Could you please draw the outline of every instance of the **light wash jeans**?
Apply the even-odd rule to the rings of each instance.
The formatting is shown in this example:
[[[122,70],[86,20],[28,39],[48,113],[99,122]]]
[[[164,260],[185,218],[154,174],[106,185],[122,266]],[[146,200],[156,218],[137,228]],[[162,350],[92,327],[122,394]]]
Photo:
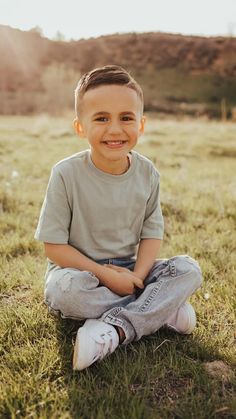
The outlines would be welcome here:
[[[78,320],[90,318],[96,318],[123,329],[126,337],[122,344],[126,344],[134,340],[138,340],[144,335],[152,334],[165,324],[170,316],[200,287],[202,280],[201,270],[197,262],[187,255],[174,256],[168,260],[157,260],[144,282],[145,286],[143,290],[138,289],[135,294],[121,297],[106,287],[101,285],[95,275],[90,272],[67,268],[59,268],[51,271],[47,278],[45,288],[45,301],[51,312],[60,314],[64,318],[70,318]],[[96,262],[101,264],[110,263],[133,270],[136,259],[124,258],[117,259],[105,259]]]

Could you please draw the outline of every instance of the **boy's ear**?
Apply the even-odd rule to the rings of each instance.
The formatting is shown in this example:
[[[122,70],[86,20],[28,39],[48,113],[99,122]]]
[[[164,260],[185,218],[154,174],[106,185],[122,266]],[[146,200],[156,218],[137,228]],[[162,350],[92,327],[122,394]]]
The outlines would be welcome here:
[[[143,115],[140,121],[139,134],[140,135],[142,135],[144,132],[145,123],[146,121],[146,117],[144,116]]]
[[[80,138],[85,138],[85,134],[82,126],[80,122],[76,117],[73,122],[74,128],[77,135],[79,135]]]

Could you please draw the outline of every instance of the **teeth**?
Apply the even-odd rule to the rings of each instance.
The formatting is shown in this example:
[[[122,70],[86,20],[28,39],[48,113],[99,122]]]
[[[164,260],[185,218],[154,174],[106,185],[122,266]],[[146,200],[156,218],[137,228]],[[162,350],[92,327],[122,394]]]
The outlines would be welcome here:
[[[124,142],[122,141],[106,141],[107,144],[115,145],[117,144],[121,144]]]

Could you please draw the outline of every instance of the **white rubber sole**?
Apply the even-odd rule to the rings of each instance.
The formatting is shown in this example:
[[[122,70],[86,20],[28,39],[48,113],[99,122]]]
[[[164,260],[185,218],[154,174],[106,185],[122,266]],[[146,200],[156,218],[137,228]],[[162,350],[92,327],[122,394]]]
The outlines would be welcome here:
[[[78,362],[79,356],[79,334],[77,331],[77,334],[74,347],[73,360],[73,370],[79,370]]]
[[[191,304],[187,302],[185,302],[179,309],[176,320],[176,325],[168,324],[167,323],[167,327],[181,334],[191,334],[194,329],[196,326],[196,322],[197,320],[195,311]],[[178,318],[182,316],[181,315],[181,310],[183,311],[184,309],[184,314],[182,314],[182,315],[187,316],[187,320],[188,326],[186,329],[181,328],[181,324],[180,324],[178,328],[178,321],[181,323],[181,320]]]
[[[185,334],[191,334],[194,329],[196,326],[197,319],[196,318],[196,314],[194,309],[190,303],[186,303],[187,306],[188,304],[188,309],[187,307],[189,320],[189,325],[188,329],[183,333]]]

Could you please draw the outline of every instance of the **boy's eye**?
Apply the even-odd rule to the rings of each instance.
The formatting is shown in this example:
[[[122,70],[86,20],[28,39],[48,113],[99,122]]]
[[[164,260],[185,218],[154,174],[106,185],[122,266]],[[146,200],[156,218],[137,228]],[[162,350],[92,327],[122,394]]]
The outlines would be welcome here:
[[[95,121],[104,122],[108,121],[108,118],[104,116],[103,118],[102,116],[97,118],[96,117]]]
[[[134,117],[129,115],[124,115],[123,117],[122,115],[122,119],[121,117],[122,121],[128,122],[126,121],[133,121],[134,119]]]

